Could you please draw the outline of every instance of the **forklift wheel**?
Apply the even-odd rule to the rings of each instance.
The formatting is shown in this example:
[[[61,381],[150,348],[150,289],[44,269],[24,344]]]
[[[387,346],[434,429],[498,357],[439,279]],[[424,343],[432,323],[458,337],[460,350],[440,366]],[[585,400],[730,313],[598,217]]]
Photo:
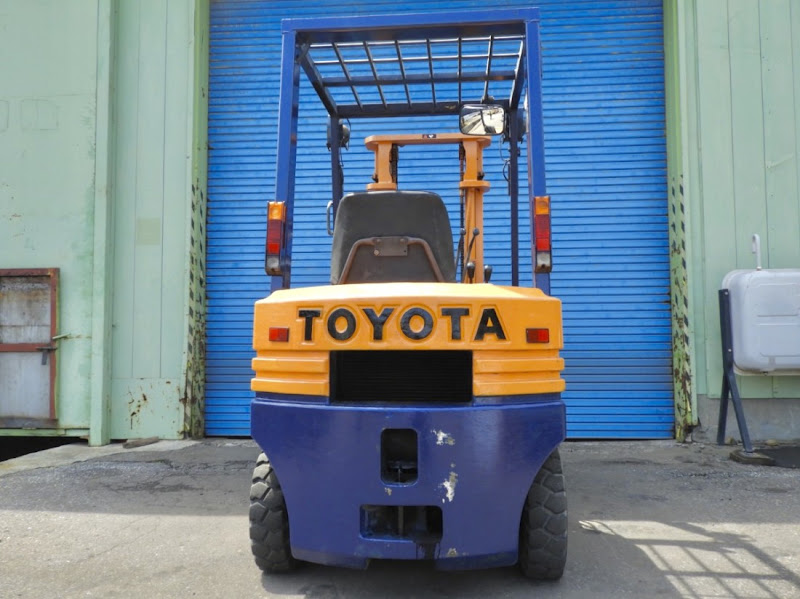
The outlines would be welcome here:
[[[249,510],[251,547],[256,563],[261,570],[267,573],[278,573],[290,571],[298,565],[291,553],[290,544],[288,514],[283,493],[277,477],[266,455],[262,453],[259,455],[253,475],[250,493],[250,512]]]
[[[561,578],[565,568],[567,552],[567,504],[564,480],[559,453],[557,447],[547,459],[538,473],[528,493],[523,510],[520,529],[519,562],[520,569],[526,577],[536,580],[557,580]]]

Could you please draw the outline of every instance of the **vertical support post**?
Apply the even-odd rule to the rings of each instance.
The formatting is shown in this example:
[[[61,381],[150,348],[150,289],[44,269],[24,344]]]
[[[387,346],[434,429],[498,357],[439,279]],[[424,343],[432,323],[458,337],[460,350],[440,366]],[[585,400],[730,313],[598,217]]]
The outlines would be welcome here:
[[[329,138],[331,157],[332,192],[333,212],[333,218],[334,222],[339,203],[343,194],[343,173],[341,167],[341,122],[337,115],[329,115]]]
[[[56,348],[54,344],[59,334],[58,310],[60,289],[59,284],[60,268],[49,268],[48,272],[50,279],[50,339],[49,346]],[[50,417],[53,421],[58,419],[56,407],[57,367],[57,356],[55,350],[44,354],[43,359],[50,353],[49,362],[49,377],[50,381],[49,398],[49,403]]]
[[[112,267],[114,262],[113,213],[114,194],[113,183],[114,146],[115,142],[113,122],[113,83],[116,41],[114,37],[116,4],[115,0],[101,0],[98,5],[97,17],[97,65],[94,209],[93,275],[92,280],[92,322],[89,442],[91,446],[104,445],[110,442],[111,372],[112,303],[113,283]]]
[[[192,128],[189,143],[192,151],[190,181],[191,201],[187,203],[186,215],[187,229],[185,238],[188,250],[185,257],[185,268],[188,275],[188,289],[184,314],[186,337],[184,345],[181,372],[181,377],[184,382],[184,434],[192,438],[202,438],[205,427],[205,361],[206,303],[204,278],[206,273],[206,240],[205,227],[207,211],[208,165],[208,94],[209,60],[210,0],[196,0],[194,7],[192,51],[193,81],[193,92],[189,97],[188,109],[191,115]]]
[[[508,114],[509,124],[509,149],[508,190],[510,202],[511,246],[511,283],[513,287],[519,285],[519,173],[519,114],[517,109],[511,109]]]
[[[379,136],[382,138],[373,141],[371,136],[366,143],[367,148],[374,152],[374,164],[373,183],[367,184],[367,190],[372,191],[388,190],[393,191],[397,189],[397,182],[395,176],[396,170],[392,164],[393,156],[396,156],[396,144],[394,140],[384,136]]]
[[[282,31],[282,47],[278,131],[278,145],[276,165],[276,187],[275,200],[286,202],[285,245],[280,260],[283,276],[272,276],[271,291],[290,287],[291,253],[293,234],[293,217],[297,140],[297,125],[299,109],[299,86],[300,66],[297,60],[296,31],[288,27]]]
[[[719,299],[723,376],[720,400],[717,441],[718,445],[724,444],[724,440],[727,420],[727,407],[729,396],[732,400],[745,453],[752,453],[753,449],[746,422],[741,399],[735,377],[732,338],[732,322],[730,306],[730,297],[729,290],[723,289],[718,291]]]
[[[462,139],[461,144],[463,148],[465,169],[459,186],[464,192],[464,225],[466,232],[464,251],[465,264],[472,261],[475,266],[475,273],[473,278],[467,281],[473,283],[483,283],[485,278],[484,271],[484,248],[483,195],[485,191],[489,189],[489,183],[481,179],[483,171],[482,151],[485,140],[481,138],[476,137]]]
[[[538,21],[526,21],[525,45],[526,53],[526,70],[528,77],[528,85],[526,90],[527,106],[527,152],[529,184],[528,188],[529,200],[529,214],[531,225],[532,243],[531,247],[532,263],[532,271],[535,264],[535,218],[534,210],[535,197],[547,195],[546,187],[544,151],[543,114],[542,102],[539,24]],[[550,290],[550,273],[537,273],[533,272],[534,286],[549,294]]]

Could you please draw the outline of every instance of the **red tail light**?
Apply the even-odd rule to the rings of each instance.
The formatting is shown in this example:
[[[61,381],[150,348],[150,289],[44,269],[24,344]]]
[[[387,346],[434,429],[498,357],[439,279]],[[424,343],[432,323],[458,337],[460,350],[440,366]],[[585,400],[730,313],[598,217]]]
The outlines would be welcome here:
[[[550,251],[551,247],[550,222],[550,215],[548,214],[535,215],[536,243],[536,251]]]
[[[280,254],[284,244],[284,237],[286,208],[284,202],[269,202],[268,207],[268,214],[266,244],[266,268],[267,274],[274,275],[278,275],[282,274],[280,264]]]
[[[526,328],[526,339],[528,343],[549,343],[549,329],[543,328]]]
[[[534,246],[536,254],[535,272],[550,272],[552,265],[550,201],[549,196],[535,197],[534,204]]]
[[[289,327],[269,327],[269,342],[288,342],[289,338]]]

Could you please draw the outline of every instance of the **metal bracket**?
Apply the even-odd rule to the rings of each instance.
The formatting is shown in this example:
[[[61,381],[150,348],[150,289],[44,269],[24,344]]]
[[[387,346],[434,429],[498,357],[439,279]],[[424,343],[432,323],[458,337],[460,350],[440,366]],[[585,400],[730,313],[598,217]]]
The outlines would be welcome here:
[[[42,356],[41,365],[47,365],[48,361],[48,354],[58,349],[57,345],[51,345],[46,346],[42,346],[36,347],[36,350],[42,352]],[[56,342],[62,339],[70,337],[70,334],[59,334],[51,337],[51,342]]]
[[[723,369],[722,387],[720,401],[717,440],[718,445],[724,445],[729,395],[733,404],[744,449],[747,454],[752,453],[753,449],[746,422],[743,407],[734,372],[732,322],[729,290],[722,289],[718,292],[719,300],[721,335],[721,342]]]
[[[375,248],[373,252],[375,256],[388,257],[408,256],[408,250],[409,240],[407,237],[388,236],[384,237],[376,237],[371,240]]]
[[[48,361],[48,353],[58,350],[56,346],[42,346],[36,348],[36,350],[42,352],[41,365],[47,365]]]

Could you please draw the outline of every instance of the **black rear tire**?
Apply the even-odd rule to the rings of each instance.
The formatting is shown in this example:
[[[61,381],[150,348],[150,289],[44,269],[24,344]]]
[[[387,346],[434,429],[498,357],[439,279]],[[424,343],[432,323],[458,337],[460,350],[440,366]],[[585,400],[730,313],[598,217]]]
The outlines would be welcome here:
[[[291,571],[297,567],[298,562],[291,554],[288,513],[283,493],[277,477],[266,455],[262,453],[258,458],[253,474],[250,495],[250,512],[249,510],[251,547],[256,563],[261,570],[267,573],[281,573]]]
[[[538,473],[528,493],[523,510],[520,528],[519,557],[519,566],[524,576],[535,580],[557,580],[561,578],[565,569],[567,553],[567,502],[564,478],[559,452],[557,447],[547,459]]]

